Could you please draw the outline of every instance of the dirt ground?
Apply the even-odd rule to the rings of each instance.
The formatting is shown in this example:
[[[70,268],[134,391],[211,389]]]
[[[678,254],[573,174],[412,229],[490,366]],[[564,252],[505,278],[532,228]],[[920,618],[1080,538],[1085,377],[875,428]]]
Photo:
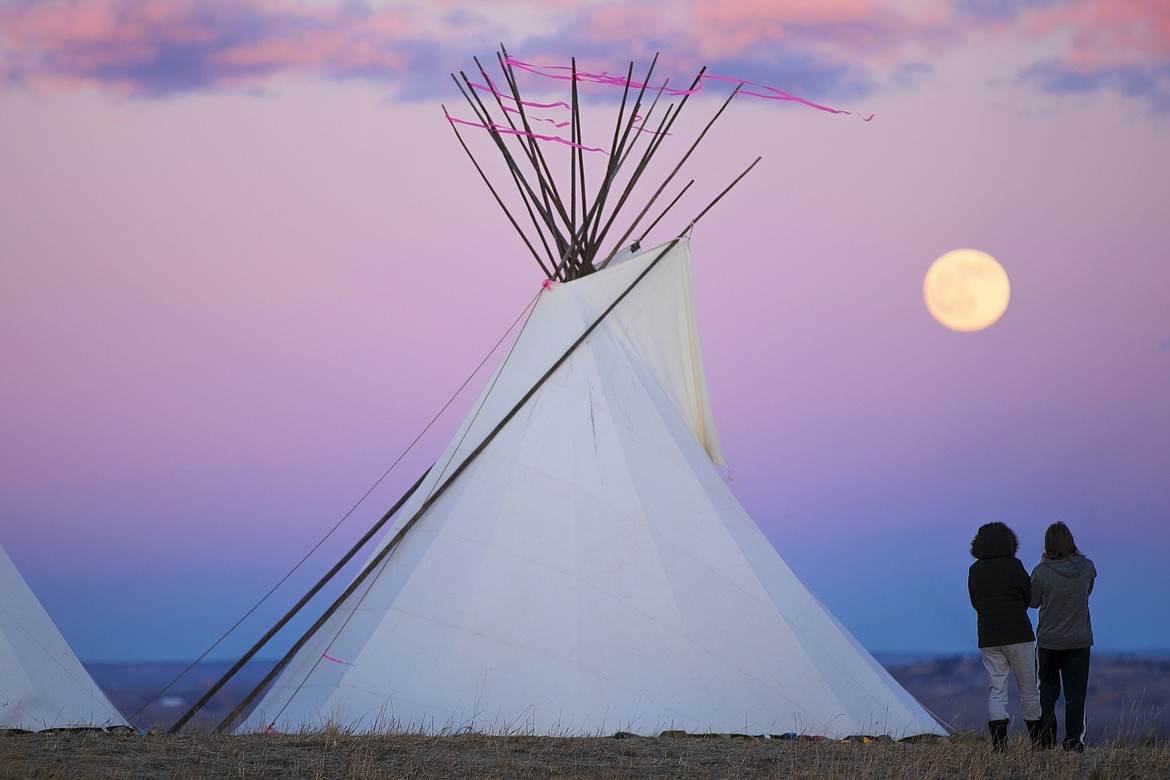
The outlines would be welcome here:
[[[1017,741],[1004,754],[991,754],[987,742],[975,737],[932,738],[916,742],[842,742],[766,739],[725,735],[706,737],[689,736],[572,738],[471,735],[432,737],[410,735],[358,736],[340,734],[220,736],[90,732],[0,733],[0,780],[86,778],[118,780],[217,778],[264,780],[307,778],[365,780],[377,778],[599,778],[809,778],[1044,778],[1050,780],[1170,777],[1170,747],[1160,745],[1099,747],[1082,755],[1053,751],[1034,751]]]

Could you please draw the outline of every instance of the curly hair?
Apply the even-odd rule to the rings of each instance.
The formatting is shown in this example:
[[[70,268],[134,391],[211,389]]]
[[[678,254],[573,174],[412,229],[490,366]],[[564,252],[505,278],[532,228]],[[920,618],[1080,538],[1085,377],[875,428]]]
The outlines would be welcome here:
[[[1015,555],[1019,547],[1018,537],[1014,531],[1002,522],[997,521],[981,525],[971,543],[970,553],[974,558],[981,559],[1010,556]]]

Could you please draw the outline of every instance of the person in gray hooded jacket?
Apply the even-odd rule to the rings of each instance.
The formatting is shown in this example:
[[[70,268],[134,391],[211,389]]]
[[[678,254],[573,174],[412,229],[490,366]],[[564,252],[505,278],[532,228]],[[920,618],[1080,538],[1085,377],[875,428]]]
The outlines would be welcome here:
[[[1049,526],[1045,535],[1045,549],[1041,561],[1031,573],[1031,607],[1039,609],[1036,634],[1041,713],[1040,744],[1047,747],[1055,746],[1056,732],[1055,706],[1063,688],[1065,703],[1065,735],[1062,745],[1067,750],[1084,751],[1085,707],[1091,647],[1093,638],[1088,602],[1097,574],[1094,563],[1078,551],[1071,532],[1062,521]]]

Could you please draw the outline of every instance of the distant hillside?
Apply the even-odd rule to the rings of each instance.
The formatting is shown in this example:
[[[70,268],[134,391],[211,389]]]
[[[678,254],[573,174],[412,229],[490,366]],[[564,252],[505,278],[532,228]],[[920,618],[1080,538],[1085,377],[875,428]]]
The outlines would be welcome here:
[[[1151,738],[1164,739],[1170,737],[1170,657],[1140,658],[1117,656],[1099,656],[1092,659],[1086,711],[1087,737],[1094,744],[1110,741],[1132,743]],[[904,687],[954,731],[986,731],[987,677],[979,655],[940,658],[898,665],[886,664],[889,671]],[[1016,685],[1011,680],[1009,699],[1012,731],[1023,728]],[[1058,717],[1063,717],[1062,702],[1058,706]]]
[[[1093,658],[1087,707],[1088,735],[1091,742],[1117,741],[1130,743],[1152,738],[1162,740],[1170,738],[1170,657],[1139,658],[1116,656],[1102,656]],[[226,663],[203,664],[138,714],[134,715],[184,668],[175,663],[90,663],[86,667],[119,708],[136,725],[165,730],[231,666]],[[986,674],[977,655],[915,660],[887,655],[881,658],[893,676],[911,693],[953,730],[983,732],[986,727]],[[255,662],[212,699],[191,723],[201,730],[211,730],[262,679],[272,664]],[[1013,730],[1021,728],[1018,700],[1013,683],[1010,698]]]
[[[221,677],[233,664],[225,662],[209,662],[201,664],[160,696],[155,697],[184,670],[185,665],[171,662],[121,663],[100,662],[85,664],[92,676],[133,725],[165,731]],[[273,662],[256,661],[240,672],[214,696],[190,722],[191,727],[203,731],[210,731],[260,682],[272,667]]]

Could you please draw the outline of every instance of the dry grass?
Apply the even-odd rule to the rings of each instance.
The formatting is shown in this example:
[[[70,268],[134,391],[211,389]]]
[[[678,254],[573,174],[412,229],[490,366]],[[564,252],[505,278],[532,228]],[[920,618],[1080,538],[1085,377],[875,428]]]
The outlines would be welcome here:
[[[201,734],[175,736],[131,733],[65,732],[32,734],[0,734],[0,780],[84,778],[130,780],[213,778],[248,778],[254,780],[294,778],[373,780],[377,778],[510,778],[596,778],[606,780],[625,778],[798,778],[809,780],[832,778],[1015,778],[1036,780],[1170,778],[1170,746],[1163,744],[1098,747],[1082,755],[1055,750],[1035,752],[1017,741],[1003,754],[991,754],[986,740],[969,737],[900,742],[820,742],[732,737],[574,738],[466,735],[433,737],[412,735],[358,736],[341,734],[216,736]]]

